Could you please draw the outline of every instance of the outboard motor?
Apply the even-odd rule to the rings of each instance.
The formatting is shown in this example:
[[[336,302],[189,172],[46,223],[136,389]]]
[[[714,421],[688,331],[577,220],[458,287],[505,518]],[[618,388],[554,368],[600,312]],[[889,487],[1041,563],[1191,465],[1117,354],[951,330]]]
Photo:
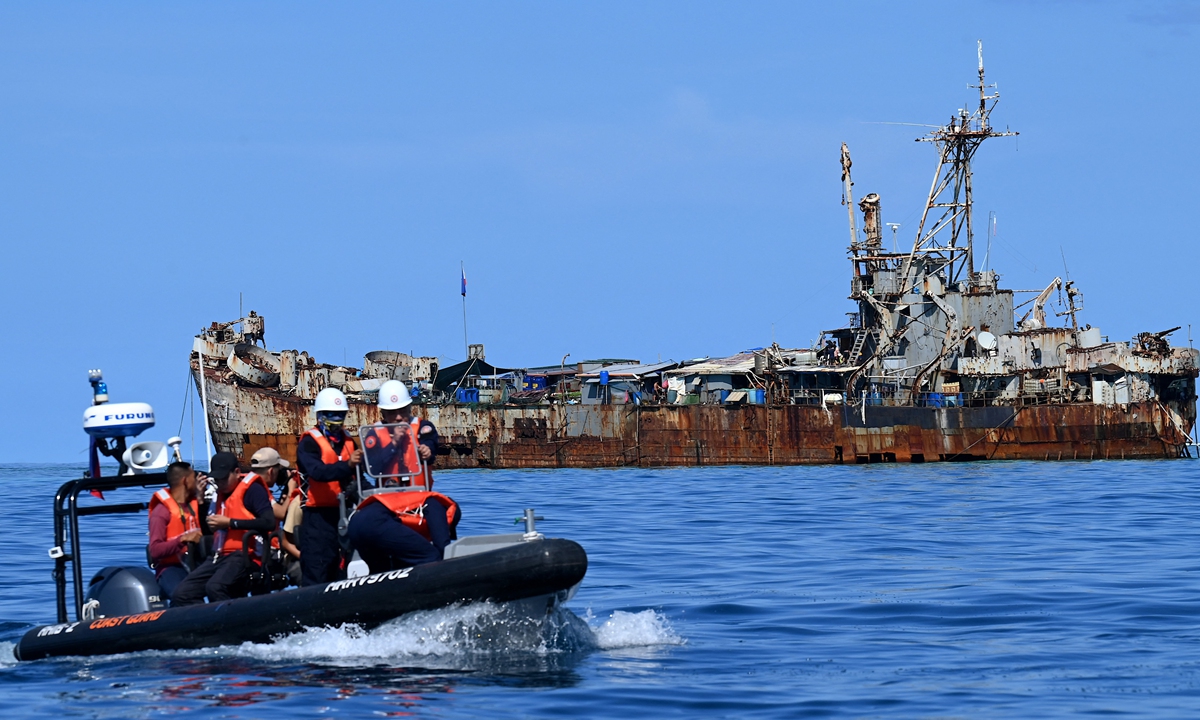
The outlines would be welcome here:
[[[102,569],[90,580],[80,620],[87,620],[136,614],[167,609],[167,600],[163,595],[152,570],[138,566],[130,567],[110,566]]]

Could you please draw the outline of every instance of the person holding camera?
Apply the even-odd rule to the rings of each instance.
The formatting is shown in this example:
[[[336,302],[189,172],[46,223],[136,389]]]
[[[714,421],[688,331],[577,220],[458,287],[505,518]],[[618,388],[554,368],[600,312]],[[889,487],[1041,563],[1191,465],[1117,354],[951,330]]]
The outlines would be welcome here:
[[[287,459],[282,458],[274,448],[267,447],[258,450],[251,456],[250,469],[263,477],[269,487],[278,489],[278,499],[272,499],[272,505],[275,518],[284,524],[282,530],[277,529],[278,546],[282,552],[284,568],[292,584],[299,585],[301,581],[299,558],[300,552],[297,543],[298,528],[301,511],[301,494],[298,475]]]
[[[285,517],[293,472],[289,461],[281,457],[277,450],[270,447],[260,449],[253,454],[249,464],[251,471],[257,473],[266,483],[269,488],[282,488],[281,499],[277,502],[273,497],[272,502],[273,510],[276,520],[282,521]]]
[[[206,597],[213,603],[247,595],[252,568],[261,561],[261,552],[256,539],[246,539],[247,531],[267,537],[277,525],[268,488],[264,480],[254,471],[243,476],[235,454],[219,451],[211,460],[209,473],[218,491],[214,511],[207,515],[206,524],[214,536],[212,560],[201,563],[180,582],[171,597],[173,607],[202,603]],[[250,547],[243,547],[249,541]]]

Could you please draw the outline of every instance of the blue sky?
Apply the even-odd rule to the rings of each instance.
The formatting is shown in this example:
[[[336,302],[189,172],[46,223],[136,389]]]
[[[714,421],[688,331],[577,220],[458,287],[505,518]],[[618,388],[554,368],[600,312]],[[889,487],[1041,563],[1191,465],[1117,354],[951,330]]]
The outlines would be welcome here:
[[[930,145],[912,142],[922,129],[885,122],[940,123],[970,99],[977,39],[983,39],[988,75],[1003,95],[992,121],[1022,135],[985,143],[975,166],[976,212],[1000,218],[991,261],[1009,288],[1041,288],[1066,265],[1085,294],[1085,318],[1116,340],[1143,331],[1200,322],[1190,294],[1198,244],[1193,235],[1198,153],[1194,132],[1200,3],[1148,2],[816,3],[6,3],[0,7],[0,235],[3,239],[4,344],[0,345],[0,462],[82,460],[88,367],[103,367],[114,399],[153,403],[160,422],[144,439],[163,439],[179,429],[191,336],[204,324],[236,318],[239,294],[266,319],[270,347],[306,349],[324,361],[359,363],[365,351],[387,348],[459,359],[463,355],[458,263],[467,263],[469,331],[498,365],[528,366],[598,356],[681,358],[725,354],[771,342],[803,347],[851,310],[838,159],[843,140],[852,150],[857,194],[881,193],[884,221],[901,223],[901,241],[910,244],[935,165]]]

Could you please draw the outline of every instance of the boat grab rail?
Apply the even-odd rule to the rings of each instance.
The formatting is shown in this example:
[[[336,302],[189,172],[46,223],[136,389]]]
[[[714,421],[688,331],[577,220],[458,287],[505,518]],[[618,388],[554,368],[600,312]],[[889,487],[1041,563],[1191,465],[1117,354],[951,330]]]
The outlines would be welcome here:
[[[80,532],[78,518],[85,516],[140,513],[148,508],[149,502],[80,506],[78,497],[85,492],[102,492],[128,488],[162,487],[166,485],[166,473],[152,473],[139,475],[91,478],[85,477],[65,482],[55,494],[53,524],[54,544],[47,553],[56,562],[52,575],[55,582],[57,616],[59,624],[69,622],[66,596],[67,564],[71,564],[72,585],[76,619],[82,618],[84,591]]]

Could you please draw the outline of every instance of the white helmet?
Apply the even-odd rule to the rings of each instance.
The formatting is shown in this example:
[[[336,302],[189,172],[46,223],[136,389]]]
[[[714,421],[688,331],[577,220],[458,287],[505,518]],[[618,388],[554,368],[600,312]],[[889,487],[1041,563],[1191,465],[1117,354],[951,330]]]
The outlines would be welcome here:
[[[397,380],[388,380],[381,385],[379,389],[378,404],[379,409],[384,410],[396,410],[409,406],[412,402],[409,391],[403,383]]]
[[[348,412],[348,402],[345,395],[339,390],[335,388],[325,388],[319,392],[314,401],[314,412],[337,412],[344,413]]]

